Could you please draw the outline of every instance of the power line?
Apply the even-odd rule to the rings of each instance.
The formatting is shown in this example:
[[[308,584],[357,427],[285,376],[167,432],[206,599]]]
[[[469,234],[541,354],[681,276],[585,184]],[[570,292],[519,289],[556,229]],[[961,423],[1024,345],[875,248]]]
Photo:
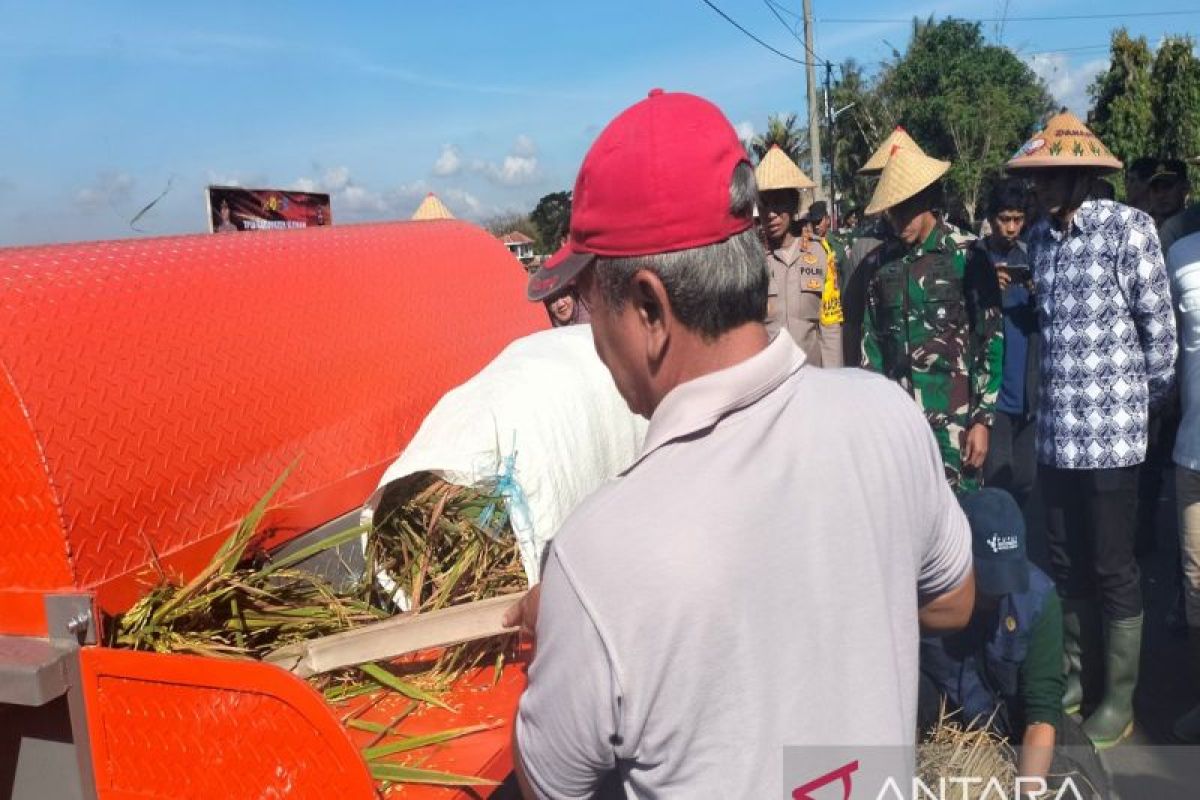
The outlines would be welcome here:
[[[820,63],[825,61],[811,49],[808,46],[804,39],[797,34],[787,23],[780,14],[775,3],[770,0],[764,0],[764,3],[776,18],[784,27],[805,49],[814,61]]]
[[[1029,22],[1116,19],[1143,17],[1158,17],[1200,14],[1200,8],[1191,10],[1135,12],[1116,14],[1063,15],[1045,16],[966,18],[955,18],[971,22]],[[921,15],[914,15],[914,17],[902,18],[821,18],[819,22],[835,24],[908,23]]]
[[[766,49],[787,60],[802,65],[809,65],[809,62],[797,59],[773,47],[752,33],[733,19],[713,3],[708,0],[701,0],[703,2],[724,19],[744,34]]]

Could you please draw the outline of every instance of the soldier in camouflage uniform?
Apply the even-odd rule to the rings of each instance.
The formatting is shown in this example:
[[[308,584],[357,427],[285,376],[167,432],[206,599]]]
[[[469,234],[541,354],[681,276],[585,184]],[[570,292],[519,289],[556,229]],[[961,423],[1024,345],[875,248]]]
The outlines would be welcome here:
[[[977,490],[1002,375],[1003,357],[1003,329],[999,288],[994,271],[985,259],[975,258],[967,244],[960,244],[933,213],[940,193],[938,180],[950,165],[917,153],[897,151],[888,162],[867,213],[885,212],[896,235],[870,254],[859,268],[865,271],[867,292],[862,344],[863,365],[900,383],[923,409],[939,444],[948,482],[958,493]]]

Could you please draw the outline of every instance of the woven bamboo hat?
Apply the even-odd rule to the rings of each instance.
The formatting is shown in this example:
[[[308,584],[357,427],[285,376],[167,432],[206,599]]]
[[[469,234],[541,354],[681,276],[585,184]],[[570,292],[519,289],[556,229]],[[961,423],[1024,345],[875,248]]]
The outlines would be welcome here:
[[[916,195],[940,179],[950,168],[951,162],[931,158],[918,149],[908,149],[896,144],[890,154],[871,200],[864,213],[868,215],[874,215],[893,207]]]
[[[782,150],[778,145],[772,145],[755,169],[755,176],[759,191],[786,190],[786,189],[801,190],[814,188],[815,184]]]
[[[1120,170],[1124,164],[1074,115],[1064,109],[1048,121],[1045,128],[1027,141],[1007,163],[1007,170],[1017,170],[1056,167],[1085,167],[1107,172]]]
[[[441,219],[455,219],[453,215],[440,199],[434,194],[430,192],[421,203],[412,216],[411,220],[415,221]]]
[[[881,174],[891,155],[894,147],[902,147],[920,153],[924,152],[903,127],[897,126],[874,152],[870,158],[858,171],[859,175],[869,176]]]

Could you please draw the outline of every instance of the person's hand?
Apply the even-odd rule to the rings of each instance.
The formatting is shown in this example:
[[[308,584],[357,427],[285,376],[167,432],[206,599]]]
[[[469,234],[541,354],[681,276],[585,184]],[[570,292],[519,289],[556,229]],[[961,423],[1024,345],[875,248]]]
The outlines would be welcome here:
[[[988,451],[990,432],[987,426],[981,423],[976,423],[970,427],[967,433],[963,451],[963,465],[977,470],[982,467]]]
[[[531,639],[535,636],[538,612],[540,601],[540,584],[536,584],[520,600],[507,610],[502,620],[502,624],[506,627],[518,627],[521,636]]]
[[[1003,291],[1007,289],[1011,283],[1012,277],[1008,269],[1003,267],[998,267],[996,270],[997,279],[1001,290]]]

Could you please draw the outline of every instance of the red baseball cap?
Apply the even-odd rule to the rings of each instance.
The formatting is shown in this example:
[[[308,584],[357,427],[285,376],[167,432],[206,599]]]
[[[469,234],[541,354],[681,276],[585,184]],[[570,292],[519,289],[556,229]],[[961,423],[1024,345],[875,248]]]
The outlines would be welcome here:
[[[531,276],[527,289],[529,300],[543,300],[571,282],[597,256],[622,257],[672,252],[720,242],[751,227],[753,219],[733,215],[730,210],[730,185],[736,165],[749,159],[731,124],[715,105],[699,96],[653,89],[648,97],[624,111],[603,130],[586,155],[574,186],[569,242]]]

